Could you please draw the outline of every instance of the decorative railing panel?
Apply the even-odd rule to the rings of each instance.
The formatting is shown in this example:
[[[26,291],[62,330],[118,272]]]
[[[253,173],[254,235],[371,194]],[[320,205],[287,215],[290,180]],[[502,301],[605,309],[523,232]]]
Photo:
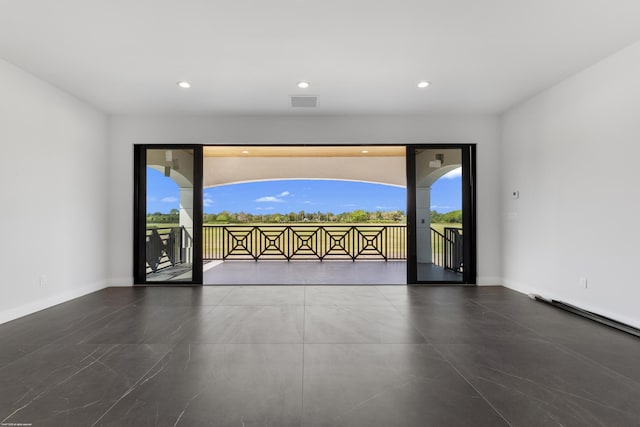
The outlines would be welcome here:
[[[463,234],[461,228],[445,228],[444,231],[445,241],[447,242],[445,256],[445,268],[458,272],[463,272]]]
[[[385,260],[406,259],[406,225],[401,225],[205,225],[203,229],[203,259],[240,260],[322,260]]]
[[[463,232],[462,228],[445,227],[442,234],[431,227],[431,239],[432,263],[436,265],[452,271],[463,272]]]
[[[146,270],[148,274],[183,262],[183,253],[182,249],[183,245],[184,231],[184,227],[169,227],[167,228],[151,228],[146,230]]]

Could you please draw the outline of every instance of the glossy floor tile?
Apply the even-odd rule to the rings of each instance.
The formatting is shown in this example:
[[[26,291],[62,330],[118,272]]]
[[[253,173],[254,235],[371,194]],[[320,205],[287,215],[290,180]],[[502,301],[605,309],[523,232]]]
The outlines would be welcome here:
[[[415,327],[409,323],[404,315],[392,307],[368,306],[307,306],[305,312],[305,322],[304,327],[305,343],[425,343],[425,339]]]
[[[534,332],[519,324],[511,321],[502,314],[469,301],[455,304],[408,306],[397,307],[397,310],[404,314],[404,319],[416,328],[430,343],[469,343],[482,342],[489,338],[498,337],[506,338],[528,336],[536,336]]]
[[[547,425],[640,426],[640,340],[533,300],[524,295],[499,287],[334,286],[241,286],[109,288],[0,326],[0,424],[48,426],[543,426]]]
[[[179,344],[125,396],[99,420],[98,426],[210,426],[300,426],[301,421],[303,356],[301,344]]]
[[[472,344],[456,344],[436,345],[437,349],[461,371],[462,375],[514,425],[599,425],[632,426],[640,422],[640,408],[637,404],[640,393],[640,384],[631,378],[615,372],[541,338],[511,338],[490,339]]]
[[[305,288],[302,286],[273,286],[264,285],[260,286],[240,286],[232,288],[231,292],[219,303],[222,305],[250,305],[254,306],[267,305],[304,305],[305,299]],[[208,287],[205,289],[217,289],[217,287]]]
[[[171,307],[182,306],[210,306],[220,304],[223,299],[226,298],[233,289],[230,287],[208,287],[204,288],[196,286],[188,286],[184,287],[161,287],[153,288],[153,292],[147,292],[148,288],[142,288],[146,291],[144,297],[135,301],[134,305],[153,306],[167,306]]]
[[[66,426],[91,425],[105,413],[166,355],[171,347],[159,345],[79,345],[73,346],[47,345],[25,357],[0,370],[1,396],[0,410],[3,425]]]
[[[311,286],[307,287],[305,295],[305,304],[308,306],[326,305],[335,306],[380,306],[392,308],[391,302],[385,296],[376,286],[346,286],[335,285],[331,286]]]
[[[430,345],[410,344],[305,344],[304,403],[304,426],[451,426],[460,425],[493,426],[509,425],[504,419],[492,409],[477,391]]]
[[[197,313],[209,311],[213,307],[203,306],[192,307],[186,306],[169,307],[164,306],[130,305],[112,314],[83,327],[79,327],[76,331],[58,341],[73,344],[174,344],[182,339],[188,328],[184,327],[187,323],[195,321]]]
[[[201,314],[197,323],[191,325],[183,331],[184,335],[182,342],[199,343],[302,343],[303,335],[304,307],[300,306],[266,306],[218,306],[205,313]]]

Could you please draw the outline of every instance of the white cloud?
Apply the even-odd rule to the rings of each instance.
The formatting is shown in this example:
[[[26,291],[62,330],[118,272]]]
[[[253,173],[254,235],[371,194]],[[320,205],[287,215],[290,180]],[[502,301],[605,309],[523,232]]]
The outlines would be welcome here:
[[[214,204],[214,200],[210,198],[204,198],[203,200],[203,204],[205,207],[209,207],[213,205]]]
[[[272,210],[276,208],[273,207],[266,207],[264,208],[260,207],[255,208],[258,210]]]
[[[254,201],[258,202],[274,202],[281,203],[286,201],[282,199],[282,198],[290,195],[291,193],[287,191],[284,191],[274,196],[264,196],[259,198]]]
[[[280,203],[285,201],[275,196],[263,196],[265,197],[261,197],[255,200],[257,202],[278,202]]]
[[[179,201],[180,200],[176,197],[171,197],[165,197],[161,199],[161,202],[168,203],[174,203]]]
[[[379,209],[397,209],[397,207],[393,206],[377,206],[374,208]]]
[[[441,178],[446,179],[453,179],[458,178],[462,176],[462,169],[463,168],[459,167],[455,169],[442,176]]]

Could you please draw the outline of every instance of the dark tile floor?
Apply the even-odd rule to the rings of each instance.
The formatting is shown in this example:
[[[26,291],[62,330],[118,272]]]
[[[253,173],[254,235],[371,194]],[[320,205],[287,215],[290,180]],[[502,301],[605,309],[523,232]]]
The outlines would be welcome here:
[[[640,426],[640,340],[556,309],[501,287],[309,286],[193,287],[189,288],[114,288],[106,289],[0,326],[0,425],[75,426],[539,426]]]

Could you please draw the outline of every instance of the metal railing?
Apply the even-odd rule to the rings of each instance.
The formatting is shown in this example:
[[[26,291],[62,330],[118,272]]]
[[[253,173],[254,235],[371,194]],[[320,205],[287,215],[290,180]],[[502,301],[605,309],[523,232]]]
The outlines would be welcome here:
[[[203,258],[211,260],[318,260],[322,261],[331,259],[338,260],[399,260],[406,259],[406,225],[323,225],[204,225],[203,230]]]
[[[203,259],[208,260],[331,260],[406,260],[406,225],[324,225],[203,225]],[[147,228],[146,237],[146,250],[147,274],[185,262],[185,243],[189,238],[184,227]],[[431,227],[431,242],[432,262],[440,267],[457,272],[463,272],[463,232],[461,228],[446,227],[443,234]]]
[[[165,228],[150,228],[146,230],[146,254],[147,274],[184,262],[185,254],[183,250],[186,231],[184,227],[169,227]]]
[[[432,260],[433,264],[437,265],[446,269],[458,272],[463,272],[463,230],[460,228],[446,227],[443,234],[431,227],[431,236]]]

